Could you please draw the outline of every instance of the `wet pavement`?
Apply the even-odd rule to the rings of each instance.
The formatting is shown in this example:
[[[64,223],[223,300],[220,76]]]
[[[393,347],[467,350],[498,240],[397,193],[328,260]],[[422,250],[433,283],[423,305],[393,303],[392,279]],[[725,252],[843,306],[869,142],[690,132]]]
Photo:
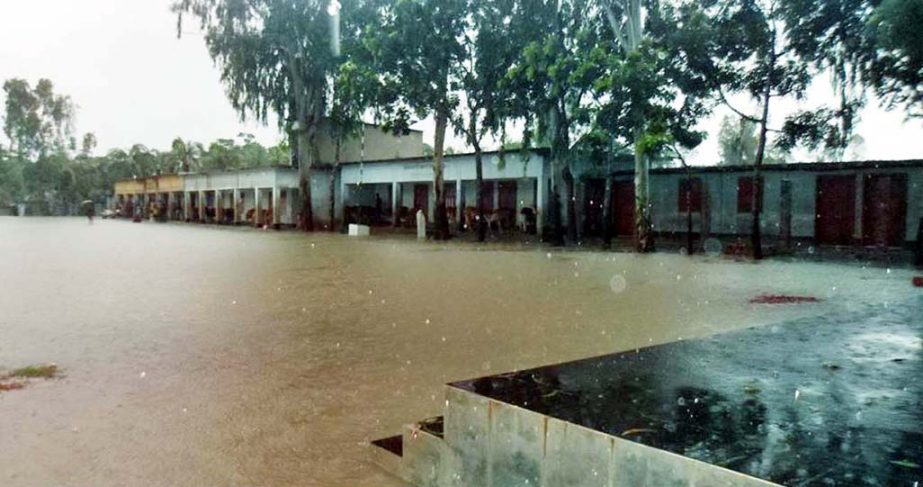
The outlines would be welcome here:
[[[904,302],[878,305],[723,334],[709,338],[678,342],[568,363],[457,383],[463,388],[537,412],[778,483],[793,486],[918,486],[923,483],[923,295]]]
[[[0,476],[1,486],[162,486],[187,485],[284,486],[397,486],[401,483],[366,463],[366,441],[394,434],[404,424],[442,413],[444,383],[509,370],[525,369],[750,326],[767,325],[804,317],[862,310],[871,304],[896,303],[920,293],[910,286],[910,271],[825,264],[739,263],[716,258],[556,251],[533,246],[419,243],[398,237],[357,240],[338,235],[263,231],[192,225],[98,221],[91,226],[83,219],[1,217],[0,222],[0,372],[31,364],[55,362],[65,376],[0,393]],[[752,304],[749,299],[762,294],[814,295],[822,301],[795,305]],[[844,362],[839,370],[824,374],[851,374]],[[862,420],[878,413],[866,408]]]

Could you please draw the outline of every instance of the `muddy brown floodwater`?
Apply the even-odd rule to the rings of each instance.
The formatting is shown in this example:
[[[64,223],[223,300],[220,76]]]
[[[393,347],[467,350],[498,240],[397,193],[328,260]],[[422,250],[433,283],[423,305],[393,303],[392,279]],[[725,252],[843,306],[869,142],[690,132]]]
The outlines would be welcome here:
[[[396,486],[402,484],[365,462],[365,441],[398,432],[402,424],[440,413],[444,382],[606,353],[861,305],[900,299],[913,293],[909,271],[822,264],[768,262],[758,265],[714,258],[556,251],[535,247],[422,243],[398,238],[354,240],[339,235],[282,233],[200,226],[66,219],[0,219],[0,371],[35,363],[56,362],[65,376],[0,395],[0,486],[193,486]],[[818,296],[820,303],[777,305],[749,303],[760,293]]]

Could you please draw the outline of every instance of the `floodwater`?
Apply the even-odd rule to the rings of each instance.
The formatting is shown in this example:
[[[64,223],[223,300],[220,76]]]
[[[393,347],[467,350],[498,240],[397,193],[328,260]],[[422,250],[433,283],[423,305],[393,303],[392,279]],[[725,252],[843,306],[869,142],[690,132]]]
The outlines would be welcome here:
[[[768,262],[757,265],[716,258],[559,251],[527,246],[419,243],[401,238],[354,240],[339,235],[286,233],[199,226],[68,219],[0,219],[0,370],[52,361],[65,371],[63,378],[0,394],[0,486],[86,485],[397,486],[402,484],[365,462],[366,441],[399,432],[401,425],[441,413],[443,383],[759,325],[904,299],[914,294],[909,271],[829,264]],[[789,305],[750,304],[753,295],[781,293],[817,296],[821,302]]]

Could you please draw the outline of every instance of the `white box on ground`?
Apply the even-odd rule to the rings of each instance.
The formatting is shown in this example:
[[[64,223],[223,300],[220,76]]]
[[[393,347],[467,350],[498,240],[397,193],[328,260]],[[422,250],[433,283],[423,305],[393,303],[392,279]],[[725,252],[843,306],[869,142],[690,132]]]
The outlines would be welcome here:
[[[348,229],[348,236],[370,236],[370,227],[365,225],[353,224],[349,224]]]

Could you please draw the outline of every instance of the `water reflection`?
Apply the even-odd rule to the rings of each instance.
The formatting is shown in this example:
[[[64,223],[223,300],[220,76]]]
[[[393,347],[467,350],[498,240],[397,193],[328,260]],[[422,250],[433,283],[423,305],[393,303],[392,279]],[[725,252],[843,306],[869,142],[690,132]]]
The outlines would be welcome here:
[[[601,431],[786,485],[809,486],[911,486],[923,479],[923,389],[918,378],[923,377],[923,356],[918,344],[923,332],[923,299],[918,298],[901,304],[797,321],[769,329],[751,329],[704,340],[690,341],[459,383],[479,393]]]

